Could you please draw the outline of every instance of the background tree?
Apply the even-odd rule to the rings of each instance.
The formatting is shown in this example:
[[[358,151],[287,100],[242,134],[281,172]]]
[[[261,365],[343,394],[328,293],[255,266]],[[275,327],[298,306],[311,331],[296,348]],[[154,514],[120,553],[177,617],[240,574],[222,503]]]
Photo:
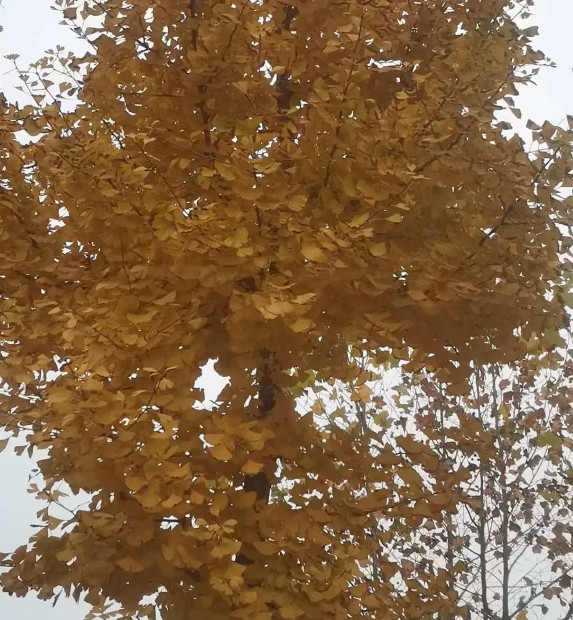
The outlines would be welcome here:
[[[549,123],[535,130],[540,149],[530,158],[521,140],[504,138],[505,125],[494,121],[495,110],[543,60],[509,16],[513,2],[339,2],[198,2],[64,2],[62,15],[94,44],[94,53],[78,60],[59,51],[35,65],[36,80],[25,80],[34,104],[2,116],[11,131],[22,128],[38,140],[25,150],[3,133],[1,229],[10,240],[2,260],[3,420],[9,430],[24,429],[28,445],[49,450],[40,465],[45,482],[42,495],[57,503],[59,483],[91,494],[90,504],[61,523],[44,510],[45,528],[9,557],[3,587],[21,595],[32,588],[48,599],[58,590],[82,594],[103,615],[109,600],[119,603],[121,617],[162,615],[163,620],[375,616],[414,618],[455,607],[446,572],[418,572],[402,587],[391,578],[400,567],[388,556],[386,580],[364,580],[364,568],[379,545],[372,534],[382,517],[391,538],[415,531],[424,517],[455,508],[452,492],[467,475],[443,465],[433,451],[410,437],[401,457],[373,448],[370,434],[329,432],[296,411],[291,389],[312,371],[318,379],[354,380],[357,365],[348,361],[348,346],[368,353],[386,347],[463,393],[471,362],[496,363],[551,344],[563,320],[560,298],[553,293],[561,278],[559,223],[565,220],[569,203],[554,192],[570,174],[571,135]],[[210,412],[194,407],[201,367],[211,358],[229,379],[217,408]],[[75,111],[65,112],[52,88],[59,70],[70,74],[60,93],[80,99]],[[278,480],[290,490],[288,499],[269,502],[270,489]],[[421,484],[415,466],[423,467],[433,484]]]
[[[429,514],[417,530],[401,536],[386,537],[386,522],[382,517],[373,535],[381,545],[371,559],[372,578],[385,578],[380,569],[391,556],[399,566],[401,579],[417,579],[417,575],[446,569],[449,587],[456,591],[471,620],[523,620],[546,617],[568,619],[573,617],[573,598],[571,574],[573,567],[572,529],[573,493],[571,473],[572,422],[571,403],[573,365],[569,351],[557,349],[540,359],[529,359],[510,366],[495,365],[476,368],[469,381],[471,389],[467,395],[453,395],[429,373],[407,373],[396,367],[377,371],[363,359],[363,374],[369,373],[368,392],[372,395],[367,405],[360,401],[357,385],[320,388],[322,425],[346,428],[361,427],[364,433],[377,434],[398,457],[405,452],[422,454],[430,448],[447,470],[468,472],[458,489],[456,509],[444,514]],[[448,503],[447,496],[428,498],[433,505]],[[419,465],[415,465],[424,484],[432,483]],[[425,618],[444,617],[428,614]]]
[[[419,411],[420,427],[427,432],[433,421],[440,431],[429,430],[435,441],[443,442],[445,458],[464,461],[475,472],[464,491],[468,497],[459,508],[457,515],[444,524],[448,529],[441,536],[451,562],[461,562],[468,572],[459,576],[457,588],[472,611],[471,617],[480,619],[523,620],[542,617],[569,618],[573,617],[571,524],[573,505],[573,492],[570,475],[572,417],[571,413],[572,365],[570,357],[554,350],[541,365],[538,360],[530,360],[513,368],[494,366],[479,369],[474,375],[471,394],[461,398],[448,397],[436,384],[422,382],[425,404]],[[488,459],[459,447],[450,438],[451,428],[460,426],[474,429],[475,434],[489,436],[493,444],[493,452]]]

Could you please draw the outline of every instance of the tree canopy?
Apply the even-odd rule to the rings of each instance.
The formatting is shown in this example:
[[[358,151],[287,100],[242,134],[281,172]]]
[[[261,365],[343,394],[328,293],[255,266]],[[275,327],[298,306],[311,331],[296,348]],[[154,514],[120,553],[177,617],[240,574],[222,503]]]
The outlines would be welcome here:
[[[557,191],[571,179],[571,132],[549,124],[530,126],[538,146],[534,154],[495,115],[517,93],[544,60],[512,18],[518,4],[501,0],[234,1],[190,0],[75,2],[59,1],[65,19],[94,47],[81,59],[59,49],[38,62],[24,81],[31,105],[5,106],[1,121],[2,180],[0,185],[2,377],[2,423],[10,432],[23,432],[31,449],[42,448],[43,497],[59,503],[59,484],[90,494],[90,503],[63,522],[43,511],[44,525],[28,546],[12,553],[2,585],[18,595],[32,589],[49,599],[58,588],[84,594],[99,614],[108,600],[119,603],[123,617],[160,615],[165,620],[377,617],[387,620],[453,612],[457,603],[444,570],[431,571],[399,589],[391,578],[398,566],[387,558],[384,580],[367,579],[363,568],[377,544],[370,531],[383,513],[390,536],[416,528],[421,519],[454,508],[453,494],[469,471],[444,465],[433,448],[411,445],[401,453],[372,449],[371,437],[359,432],[332,432],[316,424],[311,412],[297,410],[293,389],[311,373],[320,380],[357,380],[358,400],[369,401],[367,379],[347,357],[351,347],[382,363],[392,354],[448,383],[452,393],[465,394],[471,364],[503,362],[556,345],[563,324],[564,253],[569,244],[562,232],[571,202]],[[199,408],[196,381],[210,358],[228,382],[215,409]],[[434,481],[430,488],[419,484],[413,465],[424,468]],[[289,488],[288,497],[273,497],[270,491],[278,480]],[[24,147],[13,134],[21,128],[35,139]]]

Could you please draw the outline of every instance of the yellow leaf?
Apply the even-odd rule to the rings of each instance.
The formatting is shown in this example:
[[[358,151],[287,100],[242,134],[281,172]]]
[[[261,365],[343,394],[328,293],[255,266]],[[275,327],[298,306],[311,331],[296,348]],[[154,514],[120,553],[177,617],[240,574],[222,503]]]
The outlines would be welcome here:
[[[164,544],[161,548],[161,552],[163,556],[167,562],[172,562],[175,557],[176,553],[175,549],[173,547]]]
[[[49,403],[56,404],[63,403],[69,401],[71,398],[71,393],[65,388],[54,387],[49,390],[47,394],[47,399]]]
[[[427,451],[428,449],[423,443],[417,440],[410,436],[405,436],[397,438],[397,444],[399,447],[410,455],[418,455],[423,453]]]
[[[388,221],[394,223],[399,223],[403,220],[403,215],[399,213],[397,213],[385,218]]]
[[[223,441],[225,437],[223,434],[218,433],[212,434],[208,433],[203,437],[205,437],[205,441],[209,444],[213,446],[215,446],[223,442]]]
[[[143,478],[135,476],[126,476],[125,483],[128,488],[133,491],[138,491],[144,486],[145,482]]]
[[[381,605],[381,601],[377,597],[372,594],[369,594],[362,598],[361,603],[370,610],[378,609]]]
[[[356,228],[360,226],[366,222],[369,218],[370,217],[370,213],[368,212],[364,212],[366,213],[359,214],[355,216],[348,222],[348,226],[353,227],[351,228]]]
[[[241,547],[242,546],[240,541],[233,540],[229,539],[224,539],[220,544],[212,549],[210,553],[213,557],[218,558],[223,558],[223,557],[237,554]]]
[[[136,344],[138,341],[138,335],[133,333],[123,333],[125,334],[121,334],[121,338],[125,344],[132,345]]]
[[[328,256],[322,249],[307,242],[302,244],[301,250],[304,257],[308,260],[312,262],[325,263],[329,260]]]
[[[310,330],[314,326],[314,322],[308,318],[300,317],[290,324],[290,327],[293,331],[298,333]]]
[[[422,516],[429,518],[433,518],[435,516],[431,509],[429,505],[426,501],[416,501],[416,502],[412,510],[413,515]]]
[[[56,559],[62,562],[68,562],[76,557],[76,553],[73,548],[68,546],[64,550],[60,551],[55,554]]]
[[[169,304],[175,301],[176,297],[177,294],[175,290],[173,290],[153,302],[156,306],[157,305],[161,306]]]
[[[27,116],[23,123],[23,129],[29,134],[34,137],[37,136],[43,132],[43,129],[38,123],[35,119],[30,116]]]
[[[275,316],[280,316],[284,315],[293,310],[293,306],[289,302],[278,300],[274,300],[264,306],[264,310],[268,313]]]
[[[140,493],[136,493],[134,496],[137,500],[143,507],[148,509],[155,508],[160,505],[162,499],[154,490],[149,489],[145,491]]]
[[[213,457],[221,461],[229,461],[234,456],[224,444],[220,444],[213,447],[210,451]]]
[[[103,383],[100,381],[92,377],[89,377],[83,384],[82,388],[88,391],[101,391],[103,388]]]
[[[189,495],[189,499],[192,503],[197,504],[202,504],[205,500],[205,496],[196,491],[192,490]]]
[[[504,421],[507,421],[509,417],[509,413],[510,413],[508,405],[505,403],[501,403],[499,407],[499,410],[501,414]]]
[[[218,493],[220,494],[215,495],[209,507],[209,510],[213,515],[218,516],[222,511],[226,509],[229,503],[228,496],[222,493]]]
[[[257,551],[263,555],[269,556],[273,555],[277,553],[279,549],[277,545],[273,542],[269,541],[254,541],[253,545]]]
[[[448,393],[453,395],[462,396],[468,394],[470,390],[470,384],[466,381],[464,381],[456,384],[448,385],[446,389]]]
[[[236,563],[230,563],[225,570],[225,577],[228,579],[233,579],[242,576],[245,572],[247,566]]]
[[[161,506],[165,507],[166,508],[171,508],[179,504],[183,501],[182,497],[175,494],[171,494],[169,498],[161,502]]]
[[[220,162],[215,162],[215,169],[221,176],[223,178],[230,181],[235,180],[236,176],[234,169],[231,165]]]
[[[224,244],[229,247],[238,248],[242,247],[247,243],[249,236],[248,231],[246,227],[239,227],[233,234],[229,236],[225,239]]]
[[[309,292],[304,294],[296,296],[292,301],[297,304],[305,304],[316,297],[316,293],[312,292]]]
[[[126,318],[131,322],[135,324],[139,324],[148,323],[153,320],[153,317],[157,314],[158,310],[156,309],[152,309],[147,312],[139,314],[135,313],[127,313]]]
[[[132,573],[136,573],[144,571],[144,566],[134,558],[131,556],[127,556],[123,558],[116,561],[116,564],[126,572]]]
[[[417,487],[423,487],[423,481],[421,477],[413,468],[409,467],[405,467],[398,470],[398,474],[402,479],[405,482],[410,485]]]
[[[281,617],[287,620],[295,620],[303,615],[304,611],[297,605],[295,603],[279,608],[279,612]]]
[[[450,494],[445,492],[434,494],[428,496],[428,501],[432,504],[436,506],[445,506],[451,502],[451,498]]]
[[[263,468],[263,463],[258,463],[250,459],[242,466],[241,471],[248,475],[255,475],[260,472]]]
[[[162,468],[167,476],[174,479],[189,478],[191,477],[191,472],[189,463],[180,464],[167,461],[163,463]]]
[[[378,257],[385,256],[387,253],[387,244],[384,242],[383,242],[371,245],[368,247],[369,251],[373,256]]]
[[[426,294],[422,291],[421,290],[411,289],[412,290],[408,290],[408,297],[411,299],[415,301],[423,301],[427,299],[427,298]]]
[[[306,204],[307,200],[307,197],[303,195],[293,196],[289,197],[288,202],[288,206],[290,210],[297,212],[302,210]]]
[[[256,602],[258,596],[256,590],[248,590],[243,592],[239,595],[239,599],[242,604],[246,605],[250,605]]]

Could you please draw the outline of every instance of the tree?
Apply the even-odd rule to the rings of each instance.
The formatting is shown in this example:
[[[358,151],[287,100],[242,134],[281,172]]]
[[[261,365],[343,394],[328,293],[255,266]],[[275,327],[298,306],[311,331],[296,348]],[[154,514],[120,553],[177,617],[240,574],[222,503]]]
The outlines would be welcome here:
[[[31,589],[50,599],[58,588],[85,597],[100,614],[109,600],[119,603],[121,617],[161,615],[164,620],[233,618],[366,617],[410,618],[455,608],[445,574],[428,575],[400,591],[391,579],[398,565],[388,560],[386,580],[365,579],[364,568],[377,545],[370,533],[383,513],[391,536],[418,526],[420,506],[439,514],[449,507],[431,505],[430,497],[458,484],[465,474],[443,469],[428,452],[425,464],[437,487],[428,490],[412,480],[402,503],[395,473],[414,471],[408,456],[386,463],[364,434],[328,432],[295,410],[292,389],[311,372],[318,380],[354,377],[348,346],[373,354],[386,347],[462,392],[471,363],[499,363],[551,345],[562,322],[560,254],[567,244],[559,229],[571,202],[555,193],[571,169],[571,135],[547,123],[533,130],[540,144],[532,156],[518,137],[508,138],[494,114],[544,59],[508,15],[517,5],[499,0],[444,2],[381,1],[221,2],[192,0],[79,2],[64,0],[63,15],[95,48],[81,60],[58,50],[39,62],[25,82],[33,103],[4,113],[1,219],[5,248],[2,260],[3,418],[5,429],[23,431],[31,450],[44,447],[42,496],[59,503],[58,484],[91,493],[91,503],[62,523],[43,511],[44,526],[27,547],[12,552],[3,586],[20,595]],[[210,412],[197,408],[195,383],[209,358],[229,380],[218,406]],[[21,128],[38,138],[25,149],[9,133]],[[288,499],[268,501],[278,479],[291,490]],[[77,108],[65,113],[61,100],[78,96]],[[367,498],[354,490],[369,487]]]
[[[376,437],[394,457],[418,455],[420,461],[414,465],[420,485],[432,486],[432,479],[420,466],[431,452],[444,468],[468,474],[454,494],[450,492],[428,498],[433,505],[445,505],[454,500],[458,505],[444,514],[427,514],[416,530],[388,538],[384,512],[372,535],[380,545],[371,558],[369,573],[376,579],[383,579],[386,558],[391,557],[400,568],[401,586],[421,576],[446,570],[451,587],[465,606],[468,620],[530,620],[547,617],[569,620],[573,615],[572,575],[573,567],[572,527],[573,495],[571,469],[572,428],[571,399],[573,365],[569,351],[561,349],[539,358],[524,359],[515,364],[476,367],[469,379],[470,392],[462,396],[453,395],[428,372],[406,373],[394,365],[381,370],[362,359],[362,375],[369,373],[368,389],[373,396],[367,406],[360,400],[357,385],[313,386],[311,399],[321,398],[322,424],[349,430],[355,426]],[[428,613],[425,620],[440,617]]]
[[[473,471],[455,516],[446,519],[430,544],[433,549],[440,543],[449,562],[465,568],[458,572],[456,589],[471,610],[471,619],[530,620],[545,616],[570,619],[573,615],[571,521],[573,505],[571,481],[571,375],[573,368],[570,355],[554,351],[542,361],[530,359],[511,367],[490,366],[476,369],[471,380],[471,393],[464,397],[452,397],[428,377],[420,377],[412,389],[416,394],[418,427],[431,443],[442,445],[442,457]],[[466,439],[472,435],[491,444],[490,455],[474,450]],[[466,429],[464,441],[459,440],[459,429]]]

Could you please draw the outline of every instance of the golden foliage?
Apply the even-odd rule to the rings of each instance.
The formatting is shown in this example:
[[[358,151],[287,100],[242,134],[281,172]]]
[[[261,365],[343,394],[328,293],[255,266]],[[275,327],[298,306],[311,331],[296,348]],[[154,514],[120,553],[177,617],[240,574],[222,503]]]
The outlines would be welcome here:
[[[377,544],[368,531],[382,514],[393,536],[452,506],[450,494],[465,474],[446,470],[423,450],[371,452],[370,438],[353,431],[330,434],[296,411],[291,389],[313,370],[318,378],[349,379],[348,345],[370,352],[387,346],[460,389],[469,363],[518,358],[561,326],[561,307],[549,284],[560,279],[558,222],[565,221],[569,200],[559,200],[554,191],[570,173],[571,135],[548,124],[533,130],[541,148],[532,158],[519,138],[507,138],[493,114],[542,58],[506,14],[512,4],[498,0],[413,3],[405,0],[216,2],[211,0],[107,1],[99,3],[63,2],[64,18],[90,24],[83,33],[94,42],[94,54],[62,63],[79,82],[79,106],[66,113],[53,101],[8,111],[2,118],[3,183],[0,197],[3,357],[1,375],[7,383],[2,420],[8,430],[24,429],[29,445],[50,451],[40,465],[51,502],[59,482],[93,494],[90,505],[59,526],[49,519],[27,549],[16,550],[2,584],[12,592],[86,592],[96,611],[106,598],[119,602],[125,616],[153,614],[140,600],[159,591],[155,602],[164,620],[245,618],[354,617],[414,618],[453,606],[442,572],[398,592],[390,579],[397,569],[389,558],[383,565],[386,581],[366,581],[361,567]],[[229,380],[214,411],[197,410],[195,382],[211,357]],[[280,477],[289,489],[288,498],[267,499],[270,485]],[[18,127],[39,139],[23,148],[11,136]],[[54,55],[37,65],[42,76],[58,62]],[[436,480],[431,489],[420,481],[420,466]]]

